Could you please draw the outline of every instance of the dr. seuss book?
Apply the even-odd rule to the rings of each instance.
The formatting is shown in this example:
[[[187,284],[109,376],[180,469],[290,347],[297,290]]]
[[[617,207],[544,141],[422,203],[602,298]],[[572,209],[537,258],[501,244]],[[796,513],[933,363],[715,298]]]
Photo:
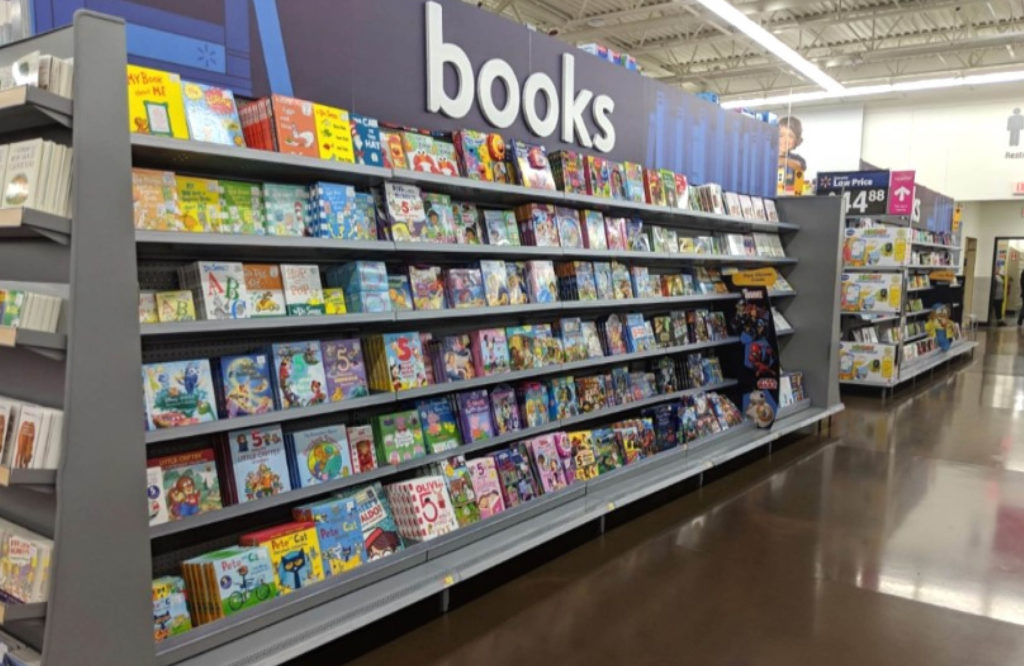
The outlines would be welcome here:
[[[426,213],[420,189],[414,185],[403,184],[386,181],[383,190],[384,202],[392,240],[397,241],[427,240],[424,228],[426,224]]]
[[[313,110],[318,152],[321,159],[345,162],[354,162],[355,158],[353,147],[351,122],[348,111],[320,104],[313,104]]]
[[[524,442],[530,452],[533,464],[539,481],[544,493],[549,493],[568,486],[563,468],[556,446],[554,435],[548,434],[535,437]]]
[[[475,268],[450,268],[445,270],[445,286],[448,305],[454,308],[485,307],[486,301],[483,280],[480,270]]]
[[[296,487],[306,487],[351,475],[353,471],[346,429],[344,425],[332,425],[293,432],[289,436],[289,445],[292,456]]]
[[[312,225],[312,214],[309,208],[308,191],[306,187],[300,185],[264,183],[262,187],[264,228],[267,236],[305,236]]]
[[[358,490],[348,496],[354,497],[358,503],[360,523],[363,531],[364,546],[368,561],[373,561],[402,550],[404,546],[394,521],[389,503],[380,483],[374,483]]]
[[[321,350],[324,363],[328,399],[332,402],[367,396],[369,392],[360,341],[356,339],[340,339],[321,342]]]
[[[519,430],[523,427],[515,391],[510,386],[502,384],[495,387],[490,391],[491,409],[496,436]]]
[[[248,430],[230,431],[227,436],[227,445],[229,465],[231,471],[230,484],[234,503],[241,503],[251,501],[289,491],[292,487],[284,438],[279,424]]]
[[[555,216],[561,248],[581,248],[584,246],[580,224],[577,211],[573,209],[561,207],[555,207]]]
[[[424,456],[427,452],[419,412],[415,409],[389,414],[376,415],[373,420],[374,433],[378,448],[378,459],[388,464],[396,464]]]
[[[552,421],[551,412],[551,399],[549,389],[544,383],[537,381],[528,381],[519,386],[522,407],[521,411],[526,428],[538,427]]]
[[[482,214],[487,243],[491,245],[520,245],[520,238],[514,211],[508,210],[483,210]]]
[[[159,467],[163,475],[164,492],[169,520],[177,520],[209,511],[220,509],[222,505],[221,491],[214,450],[209,448],[150,459],[147,463],[147,467]]]
[[[448,398],[441,397],[416,402],[426,446],[430,453],[438,453],[456,448],[460,443],[459,432],[451,402]]]
[[[316,124],[313,115],[313,103],[275,94],[270,96],[270,101],[274,149],[279,152],[314,157],[320,157],[316,139]]]
[[[133,215],[134,227],[141,230],[174,231],[186,231],[179,204],[176,179],[174,172],[133,168],[132,174]]]
[[[188,128],[192,140],[244,147],[245,143],[232,90],[186,81],[183,86],[183,99]]]
[[[327,401],[325,370],[319,341],[313,341],[278,343],[272,346],[279,406],[284,409],[320,404]]]
[[[422,227],[411,227],[410,231],[413,235],[412,240],[440,243],[455,243],[455,224],[451,199],[448,195],[432,193],[422,193],[424,211],[426,222]]]
[[[325,309],[319,267],[315,264],[280,264],[287,314],[293,316],[304,316],[325,314]]]
[[[340,498],[336,497],[307,508],[302,506],[293,509],[293,514],[317,512],[319,519],[315,523],[324,572],[326,576],[334,576],[360,566],[365,558],[365,552],[358,505],[354,497]]]
[[[378,390],[397,391],[410,389],[428,385],[422,345],[419,335],[415,332],[381,334],[364,339],[364,355],[370,370],[369,376],[371,387]]]
[[[489,456],[482,457],[468,460],[466,464],[477,499],[477,504],[482,520],[505,510],[501,483],[499,479],[494,459]]]
[[[314,522],[295,522],[244,535],[240,539],[241,546],[261,546],[267,549],[279,589],[282,594],[287,594],[324,579],[324,573],[318,538]]]
[[[473,488],[472,480],[463,455],[452,457],[437,464],[436,469],[443,477],[446,483],[456,519],[460,528],[474,523],[480,520],[480,513],[477,503],[476,494]]]
[[[502,488],[504,503],[507,508],[511,508],[524,502],[532,500],[540,494],[531,466],[529,453],[523,444],[518,444],[492,454]]]
[[[475,330],[470,336],[474,366],[479,377],[506,373],[510,371],[510,361],[506,335],[502,328]]]
[[[442,278],[442,269],[438,266],[409,266],[409,281],[415,310],[438,310],[445,308],[444,284]]]
[[[209,422],[217,419],[214,388],[209,360],[199,359],[146,364],[141,367],[146,407],[147,429],[151,430]]]
[[[391,484],[385,487],[399,533],[405,539],[411,541],[425,541],[450,532],[458,528],[457,522],[445,478],[437,475],[416,478]]]
[[[584,246],[591,249],[608,249],[604,217],[599,211],[589,210],[579,211],[582,224],[581,224]]]
[[[220,373],[220,391],[218,395],[218,401],[221,417],[231,418],[269,412],[275,409],[274,395],[269,360],[265,353],[254,353],[241,355],[221,357],[218,361]]]
[[[263,219],[262,186],[256,183],[227,180],[219,180],[222,216],[220,223],[220,232],[225,233],[236,233],[261,235],[266,234]]]
[[[584,172],[583,160],[580,154],[573,151],[561,150],[549,155],[549,161],[557,188],[564,192],[574,194],[587,194]]]
[[[504,140],[500,135],[492,133],[485,133],[472,130],[460,130],[453,133],[453,138],[462,173],[468,178],[486,181],[507,182],[507,177],[505,170],[506,148]]]
[[[467,444],[493,437],[495,433],[491,415],[490,404],[487,391],[480,389],[456,394],[463,442]]]
[[[376,223],[375,216],[363,202],[363,197],[351,186],[325,182],[318,182],[310,185],[310,197],[311,215],[314,219],[317,236],[329,238],[372,240],[376,239]]]
[[[345,428],[349,443],[350,456],[354,474],[360,474],[374,469],[378,466],[376,454],[376,448],[372,426],[367,424],[351,425]]]
[[[515,162],[520,183],[527,187],[541,189],[556,190],[555,181],[548,161],[545,146],[537,144],[530,144],[517,140],[512,143]]]
[[[188,126],[185,114],[180,76],[174,73],[132,65],[127,65],[127,76],[129,129],[131,132],[185,139],[189,138]]]
[[[350,118],[354,156],[356,163],[378,167],[383,166],[380,136],[378,121],[374,118],[364,116],[351,112]]]
[[[152,592],[154,627],[154,642],[159,642],[171,636],[183,633],[193,628],[185,596],[185,581],[179,576],[165,576],[153,580],[152,587]]]
[[[280,268],[277,264],[253,264],[245,263],[243,267],[244,282],[249,299],[250,317],[282,316],[286,314],[286,309],[284,289]]]
[[[196,319],[196,314],[192,292],[187,290],[178,290],[178,291],[156,292],[155,298],[159,322],[193,321]]]
[[[218,232],[222,231],[223,210],[221,206],[220,186],[217,180],[195,177],[176,175],[175,179],[177,190],[178,204],[182,217],[182,222],[186,231],[195,232]]]

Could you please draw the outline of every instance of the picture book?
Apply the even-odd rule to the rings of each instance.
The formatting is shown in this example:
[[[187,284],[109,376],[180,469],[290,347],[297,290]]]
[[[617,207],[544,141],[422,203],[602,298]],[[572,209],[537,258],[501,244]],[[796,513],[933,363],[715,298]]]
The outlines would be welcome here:
[[[598,300],[610,300],[615,298],[615,292],[613,288],[611,266],[610,262],[594,262],[593,264],[596,295]]]
[[[523,442],[529,451],[537,478],[544,493],[550,493],[567,487],[568,483],[565,477],[565,473],[557,450],[556,439],[552,433],[538,436]]]
[[[511,304],[507,283],[507,270],[504,260],[480,260],[479,264],[484,286],[484,292],[487,306],[502,306]]]
[[[582,231],[584,246],[591,249],[608,249],[604,217],[599,211],[589,210],[579,211],[582,224]]]
[[[554,206],[543,204],[528,204],[516,208],[516,216],[520,224],[520,236],[527,244],[542,247],[559,247],[560,243],[557,220]]]
[[[169,231],[186,231],[178,199],[177,183],[174,172],[145,169],[132,168],[132,187],[134,228],[142,230]]]
[[[417,171],[436,174],[441,174],[442,172],[435,155],[434,138],[428,134],[423,134],[413,131],[401,131],[400,134],[408,168]],[[396,165],[392,165],[396,168],[403,168]]]
[[[416,542],[426,541],[448,533],[459,528],[445,478],[439,475],[418,477],[390,484],[385,488],[399,533],[406,540]]]
[[[626,200],[625,181],[625,176],[623,166],[619,163],[607,159],[606,162],[610,176],[611,194],[613,199],[622,200]]]
[[[456,394],[463,442],[467,444],[482,440],[489,439],[495,436],[487,390],[480,389]]]
[[[454,227],[454,242],[459,244],[478,245],[485,241],[479,224],[480,213],[475,204],[463,202],[453,202],[452,206]]]
[[[651,248],[650,241],[647,235],[644,231],[643,221],[638,218],[632,218],[626,221],[626,241],[628,250],[650,252]]]
[[[526,262],[526,285],[529,298],[531,303],[552,303],[558,300],[557,280],[553,265],[550,260],[531,260]]]
[[[571,485],[576,482],[576,469],[571,442],[567,433],[563,431],[558,431],[551,434],[557,456],[566,484]]]
[[[184,82],[182,87],[184,107],[189,134],[193,140],[242,147],[246,146],[232,90],[191,82]]]
[[[388,293],[393,311],[407,311],[413,309],[413,299],[408,276],[404,275],[388,275]]]
[[[584,158],[585,168],[584,170],[587,194],[595,196],[607,198],[612,198],[612,192],[611,173],[608,162],[602,158],[592,155],[588,155]]]
[[[449,268],[444,271],[447,301],[450,306],[457,309],[461,308],[482,307],[486,306],[485,290],[480,269],[476,268]]]
[[[320,581],[324,579],[323,563],[315,524],[311,522],[293,522],[256,532],[243,535],[239,541],[242,546],[263,546],[267,551],[274,569],[276,583],[281,594],[287,594]]]
[[[280,267],[276,264],[253,264],[245,263],[243,267],[244,282],[249,300],[249,311],[251,317],[281,316],[286,314],[286,309],[284,287]]]
[[[290,448],[295,474],[295,487],[307,487],[344,477],[353,474],[352,463],[345,425],[340,424],[297,431],[290,434]]]
[[[477,504],[482,520],[497,514],[505,510],[502,489],[494,459],[490,456],[482,457],[468,460],[466,464],[469,471],[472,485],[477,498]]]
[[[684,174],[675,173],[676,208],[680,209],[687,209],[691,208],[690,190],[687,178]]]
[[[537,381],[523,382],[519,389],[521,397],[523,420],[527,428],[544,425],[552,421],[551,410],[551,396],[548,388],[544,383]]]
[[[214,387],[209,360],[205,359],[143,364],[142,371],[146,409],[147,429],[151,430],[197,424],[217,420]]]
[[[491,245],[520,245],[520,238],[514,212],[510,210],[498,210],[488,209],[482,211],[486,242]]]
[[[454,144],[450,141],[439,137],[435,137],[434,141],[432,154],[442,175],[451,176],[460,176],[458,161]]]
[[[182,93],[182,84],[179,74],[133,65],[127,65],[127,76],[129,129],[131,132],[184,139],[189,139],[189,133]]]
[[[192,619],[201,624],[231,615],[278,596],[279,590],[274,566],[267,548],[233,546],[184,561],[181,566],[186,582],[188,603],[194,606],[198,605],[202,610],[193,613]]]
[[[424,226],[410,228],[414,236],[411,240],[439,243],[455,243],[455,222],[451,197],[445,194],[427,193],[422,193],[424,211],[426,222]]]
[[[626,265],[616,262],[611,262],[611,268],[612,286],[613,294],[616,299],[632,299],[635,295],[632,288],[632,279]]]
[[[442,337],[437,343],[431,343],[437,346],[440,359],[435,358],[435,373],[438,369],[442,370],[437,380],[448,382],[470,379],[476,376],[475,367],[471,347],[471,339],[469,333]]]
[[[436,466],[439,472],[444,478],[452,504],[454,514],[459,527],[464,527],[480,520],[480,511],[477,505],[477,500],[471,477],[464,456],[458,455],[443,461]]]
[[[512,142],[513,153],[520,183],[526,187],[552,190],[556,189],[554,178],[547,157],[546,148],[539,144],[530,144],[517,140]]]
[[[662,187],[665,193],[666,205],[672,208],[677,208],[678,206],[676,191],[676,184],[675,173],[666,169],[659,169],[659,173],[662,183]]]
[[[622,169],[624,176],[624,181],[625,199],[631,201],[639,203],[644,203],[646,199],[645,195],[643,167],[639,164],[627,161],[622,163]]]
[[[360,474],[375,469],[378,465],[376,454],[376,448],[372,426],[367,424],[351,425],[347,427],[346,432],[348,438],[350,454],[354,474]]]
[[[182,222],[186,231],[195,232],[221,232],[223,213],[219,182],[213,179],[176,175],[175,179],[177,190],[178,203],[182,217]]]
[[[525,446],[520,444],[495,452],[492,456],[494,460],[502,490],[505,507],[510,508],[531,500],[540,494],[531,466],[529,453]]]
[[[320,343],[323,360],[328,400],[334,402],[368,396],[369,391],[360,340],[356,338],[348,339],[326,340]]]
[[[562,347],[560,338],[554,335],[553,327],[549,324],[540,324],[534,326],[534,337],[536,352],[539,354],[541,366],[557,365],[564,362],[564,351]]]
[[[541,367],[542,356],[536,346],[534,333],[532,325],[521,326],[511,327],[506,328],[506,336],[510,359],[510,366],[513,371]]]
[[[622,466],[622,457],[617,436],[611,428],[596,428],[591,431],[591,439],[593,446],[599,474],[605,473]]]
[[[580,248],[584,247],[582,234],[578,212],[573,209],[561,207],[555,207],[555,216],[558,234],[561,247],[568,248]]]
[[[317,143],[318,154],[321,159],[351,163],[355,161],[352,134],[353,130],[348,111],[343,109],[320,104],[313,104],[313,114]]]
[[[444,283],[442,277],[442,269],[438,266],[409,266],[409,281],[414,309],[419,310],[437,310],[444,309],[445,303]]]
[[[263,203],[263,215],[265,234],[271,236],[285,236],[298,237],[306,235],[309,228],[312,224],[312,215],[309,209],[308,192],[306,187],[298,185],[271,183],[264,183],[262,187]]]
[[[403,542],[397,530],[388,500],[380,483],[374,483],[363,487],[350,495],[356,499],[358,505],[360,522],[363,532],[364,545],[367,561],[373,561],[390,555],[403,549]]]
[[[586,481],[597,477],[599,473],[597,458],[590,430],[581,430],[567,433],[571,450],[571,455],[575,471],[575,481]]]
[[[187,290],[156,292],[155,298],[159,322],[195,321],[196,313],[192,292]]]
[[[308,316],[325,314],[325,307],[318,264],[281,264],[280,268],[286,305],[286,313],[290,316]]]
[[[385,366],[385,375],[391,380],[391,390],[400,391],[428,385],[428,381],[424,364],[424,356],[421,342],[418,334],[414,332],[381,334],[380,339],[383,347]]]
[[[581,412],[588,413],[600,409],[606,405],[607,399],[607,394],[605,382],[603,376],[597,375],[598,376],[582,377],[576,378],[577,388],[577,396]]]
[[[375,214],[368,204],[373,199],[358,192],[351,186],[325,182],[318,182],[310,185],[310,200],[311,212],[317,236],[329,238],[372,240],[376,240],[376,225]]]
[[[624,250],[629,249],[628,244],[625,218],[621,218],[605,217],[605,229],[607,244],[607,248],[611,250]]]
[[[425,456],[427,452],[419,412],[415,409],[387,414],[379,414],[373,418],[374,436],[378,446],[378,460],[393,465]]]
[[[218,359],[220,374],[220,385],[219,404],[221,417],[230,418],[270,412],[275,409],[274,394],[269,359],[263,352],[241,355],[225,356]]]
[[[453,133],[453,139],[461,172],[465,177],[477,180],[494,181],[493,165],[496,161],[500,162],[504,160],[505,146],[504,141],[500,135],[463,129]],[[500,152],[500,157],[495,157]]]
[[[651,169],[644,169],[643,176],[645,195],[645,199],[647,203],[658,206],[666,206],[668,202],[663,182],[660,175],[657,170]]]
[[[320,157],[316,139],[316,124],[313,114],[313,103],[273,93],[270,97],[272,113],[272,128],[274,139],[274,146],[278,152],[313,157]]]
[[[638,428],[634,419],[619,422],[613,425],[612,429],[619,442],[622,452],[622,462],[627,465],[631,464],[646,457],[641,444],[641,440]]]
[[[220,198],[220,204],[222,215],[220,222],[220,232],[225,233],[237,233],[263,235],[265,231],[263,217],[262,186],[256,183],[228,180],[219,180]]]
[[[604,352],[599,334],[597,328],[596,323],[591,321],[582,321],[580,327],[581,334],[586,347],[588,358],[596,358],[604,356]]]
[[[470,335],[471,341],[471,348],[475,370],[478,376],[487,376],[506,373],[510,371],[510,361],[506,335],[504,330],[499,328],[476,330]]]
[[[207,448],[150,459],[147,463],[147,467],[158,467],[162,470],[164,495],[169,520],[177,520],[222,508],[222,498],[214,450]]]
[[[507,283],[510,304],[515,305],[519,305],[528,303],[528,299],[525,288],[526,281],[525,272],[525,264],[522,262],[506,261]]]
[[[317,521],[315,525],[325,576],[335,576],[360,566],[365,558],[363,534],[359,516],[358,504],[353,496],[343,498],[332,498],[330,502],[332,506],[327,520]]]
[[[388,181],[384,185],[383,195],[392,241],[405,241],[426,240],[428,236],[425,228],[427,224],[426,217],[426,212],[420,190],[418,186]]]
[[[227,436],[227,443],[229,466],[232,475],[230,479],[234,503],[243,503],[286,492],[292,489],[287,453],[283,435],[279,424],[246,430],[230,431]]]
[[[440,397],[416,402],[427,450],[431,453],[437,453],[456,448],[461,442],[456,418],[451,402],[448,398]]]
[[[193,627],[185,596],[186,587],[184,579],[178,576],[165,576],[153,580],[152,587],[152,592],[154,627],[154,640],[158,643],[171,636],[180,634],[189,630]]]
[[[354,113],[350,113],[350,118],[353,150],[356,163],[377,167],[383,166],[379,125],[376,119]]]
[[[179,281],[183,288],[191,289],[196,297],[195,304],[202,319],[241,319],[250,317],[248,292],[245,285],[243,264],[234,262],[222,262],[200,261],[179,269]]]
[[[551,420],[559,420],[569,418],[579,414],[579,407],[576,394],[575,382],[571,376],[552,377],[549,385],[551,401],[549,413]]]
[[[519,410],[515,392],[510,386],[503,384],[494,387],[490,393],[491,409],[496,436],[515,431],[521,430],[523,425]]]
[[[288,409],[321,404],[327,401],[325,370],[319,340],[279,343],[271,345],[276,373],[276,386],[278,393],[278,403],[282,409]]]
[[[387,168],[398,169],[407,169],[411,168],[406,156],[403,140],[402,132],[391,128],[380,128],[379,131],[383,161],[383,166]]]
[[[574,151],[560,150],[549,156],[549,160],[557,188],[564,192],[574,194],[586,194],[586,180],[584,174],[584,167],[582,155]]]

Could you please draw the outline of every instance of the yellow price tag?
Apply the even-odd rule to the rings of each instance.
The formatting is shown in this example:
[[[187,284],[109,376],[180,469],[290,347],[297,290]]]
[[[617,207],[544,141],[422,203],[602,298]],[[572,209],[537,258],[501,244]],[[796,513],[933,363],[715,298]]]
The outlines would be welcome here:
[[[891,356],[887,356],[883,358],[882,363],[881,374],[883,378],[887,380],[892,378],[894,373],[894,360]]]
[[[941,270],[935,270],[930,272],[929,276],[931,280],[941,282],[952,282],[954,279],[954,272],[950,269],[945,269]]]
[[[454,576],[449,574],[444,577],[443,582],[444,586],[449,586],[453,585],[455,581]]]
[[[733,281],[737,286],[752,287],[760,286],[765,287],[769,287],[775,284],[778,279],[778,274],[775,268],[769,267],[742,271],[733,274]]]
[[[614,502],[608,502],[607,507],[607,511],[610,512],[614,510],[615,506]]]

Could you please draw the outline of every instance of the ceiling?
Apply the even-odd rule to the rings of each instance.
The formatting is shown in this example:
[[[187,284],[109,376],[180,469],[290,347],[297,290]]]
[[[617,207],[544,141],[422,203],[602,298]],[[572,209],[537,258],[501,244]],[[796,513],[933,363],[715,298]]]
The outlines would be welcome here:
[[[846,87],[969,74],[1024,69],[1024,0],[830,0],[733,0],[732,4]],[[647,75],[694,92],[711,90],[725,100],[819,89],[733,27],[692,0],[485,0],[474,3],[574,44],[594,42],[634,55]]]

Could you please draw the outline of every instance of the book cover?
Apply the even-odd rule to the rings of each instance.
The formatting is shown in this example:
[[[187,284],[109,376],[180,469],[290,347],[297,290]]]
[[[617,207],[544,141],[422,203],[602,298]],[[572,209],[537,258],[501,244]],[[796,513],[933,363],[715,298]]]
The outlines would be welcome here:
[[[438,453],[456,448],[460,443],[460,435],[454,412],[449,398],[440,397],[416,402],[420,418],[424,439],[427,449],[431,453]]]
[[[500,450],[492,454],[500,483],[504,502],[506,508],[512,508],[535,498],[539,493],[530,466],[528,453],[524,456],[517,445],[508,449]]]
[[[542,355],[537,353],[532,326],[524,326],[510,327],[506,329],[506,337],[510,360],[510,366],[513,371],[540,367]]]
[[[445,478],[439,475],[430,475],[393,483],[385,487],[399,533],[406,540],[419,542],[432,539],[457,529],[458,525]]]
[[[382,167],[383,163],[380,132],[378,122],[375,118],[366,117],[352,112],[350,116],[352,135],[352,142],[355,160],[357,163],[369,166]]]
[[[306,187],[298,185],[271,183],[262,183],[263,205],[263,216],[266,235],[299,237],[306,235],[312,221],[308,198],[308,191]]]
[[[427,193],[422,193],[424,214],[426,221],[424,225],[411,227],[412,236],[411,240],[438,243],[455,243],[455,222],[451,197],[445,194]]]
[[[445,284],[447,301],[450,306],[457,309],[486,306],[486,300],[482,274],[478,268],[450,268],[445,270]]]
[[[490,391],[491,409],[496,436],[523,429],[523,424],[520,414],[515,392],[510,386],[503,384],[495,387]]]
[[[199,261],[186,270],[187,281],[193,289],[198,288],[200,297],[197,301],[204,319],[241,319],[250,317],[248,290],[245,285],[243,264],[234,262],[221,262]]]
[[[506,181],[503,171],[506,155],[506,148],[504,140],[499,134],[478,132],[473,130],[461,130],[454,132],[453,137],[462,174],[468,178],[486,181]],[[499,174],[495,173],[495,167],[499,167]]]
[[[546,147],[539,144],[530,144],[517,140],[512,142],[514,156],[520,183],[526,187],[551,190],[556,190],[554,178],[547,157]]]
[[[221,385],[221,397],[220,412],[222,417],[229,418],[269,412],[275,410],[274,393],[268,356],[262,353],[255,353],[221,357],[219,361]]]
[[[437,466],[446,483],[455,516],[459,527],[464,527],[479,521],[481,517],[477,502],[476,494],[472,484],[472,480],[464,456],[454,456],[442,462]]]
[[[346,432],[349,443],[350,456],[354,474],[360,474],[377,468],[376,446],[372,426],[367,424],[347,426]]]
[[[384,360],[386,376],[390,379],[392,390],[399,391],[425,386],[429,384],[426,374],[422,344],[419,335],[415,332],[381,334],[380,338],[384,351]]]
[[[372,240],[376,239],[375,222],[375,215],[369,215],[366,206],[361,204],[361,198],[353,186],[324,182],[319,182],[310,186],[310,202],[316,223],[318,236],[331,238]]]
[[[192,232],[221,232],[224,218],[223,210],[221,206],[221,197],[219,181],[213,179],[176,175],[175,179],[179,205],[185,230]]]
[[[558,190],[572,194],[587,194],[583,160],[581,155],[574,151],[561,150],[552,154],[549,159]]]
[[[630,201],[642,203],[646,200],[644,184],[644,170],[641,164],[626,161],[622,163],[622,168],[624,176],[624,182],[625,198]]]
[[[613,288],[611,266],[610,262],[594,262],[593,267],[596,295],[598,300],[610,300],[615,298],[615,292]]]
[[[442,175],[451,176],[460,176],[455,146],[451,141],[435,136],[432,149],[432,154]]]
[[[479,264],[484,286],[484,290],[487,306],[502,306],[511,304],[507,283],[507,270],[504,260],[480,260]]]
[[[313,115],[313,103],[274,93],[271,98],[273,130],[277,152],[313,157],[320,157],[316,139],[316,125]]]
[[[362,529],[367,562],[377,560],[402,550],[404,545],[397,529],[388,500],[380,483],[373,483],[358,490],[350,495],[355,498],[358,504],[360,522]]]
[[[196,312],[192,292],[187,290],[179,290],[175,291],[157,292],[155,298],[159,322],[165,322],[192,321],[196,320]]]
[[[223,179],[218,181],[220,190],[222,215],[220,227],[222,233],[234,233],[264,235],[265,231],[263,220],[262,188],[261,184]]]
[[[585,247],[592,249],[608,249],[604,217],[599,211],[589,210],[585,210],[579,212],[582,222],[582,229],[583,239]]]
[[[665,205],[672,208],[677,208],[678,204],[676,196],[676,182],[675,173],[667,169],[659,169],[658,173],[662,182],[662,188],[665,194],[666,201]]]
[[[529,303],[525,287],[526,282],[525,273],[525,262],[506,261],[507,283],[510,304],[515,305],[520,305]]]
[[[328,399],[333,402],[368,396],[369,391],[360,340],[354,338],[350,339],[327,340],[320,343],[324,366]]]
[[[276,371],[276,386],[278,393],[278,404],[284,409],[322,404],[328,399],[325,390],[326,378],[319,340],[297,342],[277,343],[272,345],[274,364]]]
[[[611,174],[608,163],[602,158],[592,155],[585,156],[585,178],[587,194],[600,197],[608,198],[612,198]]]
[[[576,394],[575,382],[571,376],[554,377],[550,381],[550,394],[551,398],[550,409],[550,420],[558,420],[570,418],[579,414],[579,407]]]
[[[631,218],[626,223],[626,242],[628,250],[650,252],[651,248],[649,239],[644,231],[643,221],[638,218]]]
[[[445,308],[445,298],[444,283],[442,277],[442,269],[438,266],[409,266],[409,280],[413,303],[416,310],[439,310]]]
[[[479,222],[480,212],[475,204],[464,202],[453,202],[452,207],[454,230],[454,242],[460,244],[478,245],[483,243],[484,239]]]
[[[523,420],[527,428],[537,427],[552,422],[551,411],[551,397],[548,388],[544,383],[537,381],[529,381],[523,383],[520,387]]]
[[[461,334],[460,335],[446,336],[441,339],[439,352],[441,357],[442,380],[450,382],[471,379],[476,376],[474,361],[472,355],[470,334]]]
[[[281,264],[280,268],[286,306],[286,313],[290,316],[308,316],[325,314],[325,307],[318,264]]]
[[[508,210],[499,210],[487,209],[482,211],[486,241],[489,245],[521,245],[514,211]]]
[[[487,439],[494,437],[494,428],[492,420],[489,400],[487,390],[480,389],[456,394],[463,442],[467,444]]]
[[[146,407],[147,429],[151,430],[195,424],[217,420],[214,387],[209,359],[192,360],[145,364],[142,368],[142,374]]]
[[[592,434],[590,430],[567,432],[575,474],[575,481],[586,481],[597,477],[599,473],[597,459],[592,438]]]
[[[132,168],[133,219],[135,228],[141,230],[170,231],[186,231],[178,199],[177,184],[174,172],[155,170]],[[13,205],[6,201],[6,186],[4,192],[5,198],[4,205]]]
[[[378,459],[389,464],[396,464],[425,456],[427,452],[419,412],[413,409],[408,411],[376,415],[373,420],[375,436],[378,446]]]
[[[275,580],[281,594],[287,594],[325,579],[323,565],[315,524],[311,522],[294,522],[257,532],[242,535],[239,542],[243,546],[261,546],[267,550],[275,575]]]
[[[193,140],[242,147],[246,146],[233,94],[231,90],[193,82],[184,82],[182,86],[184,107],[189,134]]]
[[[358,504],[353,496],[345,498],[336,498],[331,501],[334,507],[329,516],[329,520],[315,522],[315,525],[325,576],[334,576],[356,568],[362,564],[365,558],[365,554],[362,527],[360,522]]]
[[[531,303],[552,303],[558,301],[558,293],[557,280],[553,264],[550,260],[531,260],[526,262],[527,292]]]
[[[299,487],[307,487],[351,475],[353,472],[352,463],[345,425],[332,425],[323,427],[302,430],[291,433],[291,456]]]
[[[169,519],[163,482],[163,472],[160,467],[147,465],[146,475],[147,481],[147,488],[146,492],[150,526],[166,523]]]
[[[420,189],[414,185],[386,181],[384,185],[384,198],[391,236],[393,241],[411,241],[424,239],[426,235],[426,213]]]
[[[477,504],[482,520],[497,514],[505,510],[502,489],[494,459],[489,456],[467,460],[467,464],[473,488],[477,498]]]
[[[611,428],[596,428],[591,431],[591,440],[593,444],[594,453],[599,474],[606,473],[622,466],[622,457],[617,436]]]
[[[388,294],[391,304],[392,311],[408,311],[413,309],[413,298],[410,284],[408,276],[404,275],[388,275]]]
[[[127,72],[129,130],[132,132],[184,139],[190,138],[182,94],[182,84],[179,74],[128,64]]]
[[[506,334],[502,328],[475,330],[471,335],[471,345],[474,367],[478,376],[487,376],[506,373],[510,371],[510,360]]]
[[[353,163],[355,159],[352,134],[353,130],[348,111],[343,109],[320,104],[313,104],[313,114],[318,152],[320,159]]]
[[[173,521],[222,508],[220,484],[214,451],[211,447],[152,459],[147,462],[147,467],[160,467],[163,477],[163,487],[169,519]]]
[[[242,503],[267,497],[291,490],[291,478],[289,473],[288,458],[283,435],[279,424],[246,430],[230,431],[226,437],[236,503]]]
[[[617,217],[605,217],[605,228],[607,243],[607,248],[613,250],[624,250],[628,249],[628,244],[625,218]]]
[[[554,206],[547,204],[527,204],[516,209],[516,215],[524,229],[523,236],[528,244],[543,247],[559,247],[560,243],[558,227]]]
[[[555,207],[555,213],[556,223],[561,247],[566,248],[581,248],[584,246],[583,241],[583,233],[580,227],[579,214],[577,210],[561,207]]]
[[[565,488],[569,484],[566,480],[564,470],[557,449],[554,434],[548,434],[535,437],[524,442],[528,447],[539,482],[544,493],[550,493]]]
[[[171,636],[181,634],[193,628],[185,596],[185,581],[179,576],[165,576],[153,580],[152,587],[152,592],[154,627],[154,639],[157,643]]]
[[[281,316],[286,314],[286,308],[284,288],[280,267],[276,264],[255,264],[245,263],[243,267],[244,282],[249,300],[249,311],[251,317]]]
[[[434,144],[435,140],[432,136],[413,131],[402,131],[398,133],[401,137],[403,150],[406,158],[407,168],[427,173],[441,174],[442,172],[436,156]],[[393,163],[393,168],[406,168]]]
[[[577,389],[577,396],[581,411],[587,413],[600,409],[605,406],[607,399],[606,388],[603,376],[576,377]]]

